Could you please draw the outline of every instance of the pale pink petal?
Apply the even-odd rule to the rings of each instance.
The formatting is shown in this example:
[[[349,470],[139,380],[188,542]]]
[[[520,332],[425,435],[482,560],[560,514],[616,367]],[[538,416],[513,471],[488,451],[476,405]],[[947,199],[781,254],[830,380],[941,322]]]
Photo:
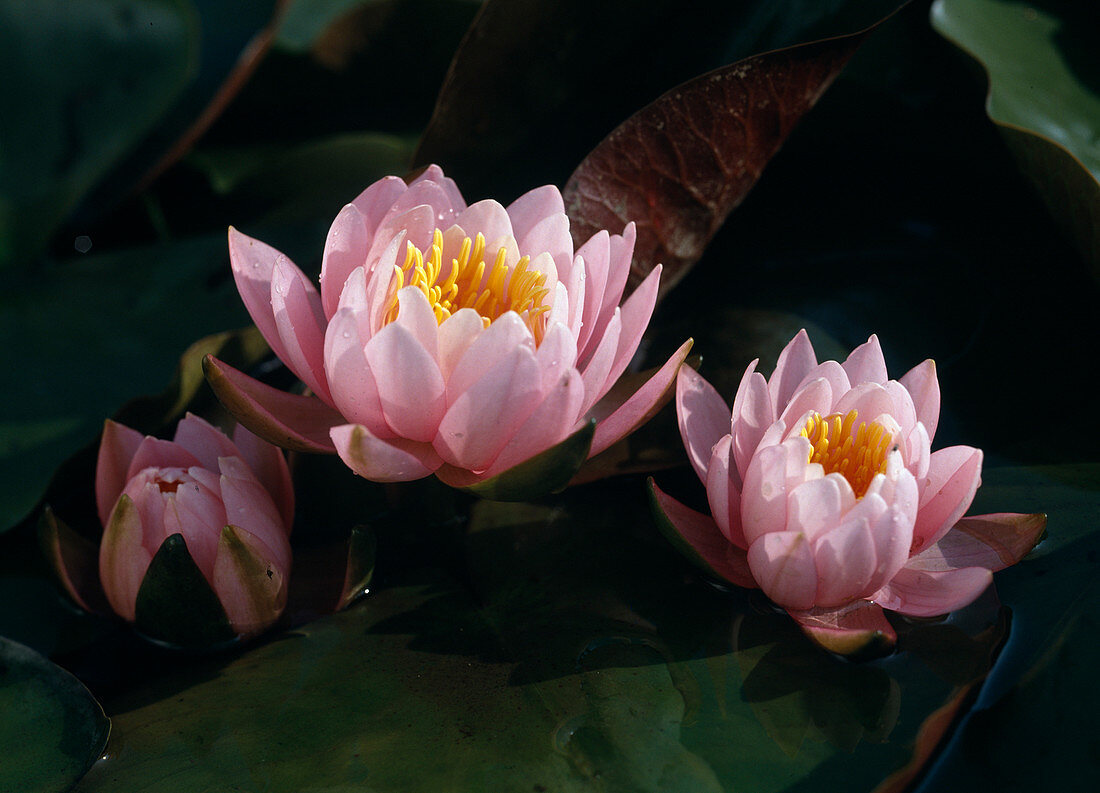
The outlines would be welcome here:
[[[240,423],[262,438],[282,448],[315,453],[331,453],[335,451],[328,437],[328,428],[345,420],[337,412],[316,397],[301,396],[280,391],[251,378],[209,354],[203,361],[203,369],[209,383],[220,401]]]
[[[519,197],[508,206],[507,210],[517,241],[522,241],[536,225],[547,218],[558,215],[564,215],[564,205],[559,189],[553,185],[546,185],[531,190]],[[539,252],[550,248],[541,248]],[[528,248],[523,248],[526,253]],[[572,245],[570,240],[570,250]]]
[[[252,319],[275,354],[286,363],[286,351],[278,330],[271,302],[272,291],[271,284],[274,265],[280,263],[291,268],[297,269],[286,255],[263,242],[252,238],[230,227],[228,233],[228,244],[232,271],[238,291]]]
[[[817,365],[817,359],[806,332],[803,328],[784,348],[778,357],[776,367],[768,382],[769,392],[774,413],[777,415],[781,413],[797,387],[803,380],[809,371]]]
[[[562,373],[557,384],[550,387],[546,397],[509,441],[485,472],[485,478],[498,475],[566,439],[576,427],[580,415],[584,392],[583,382],[576,370],[568,369]]]
[[[285,608],[288,591],[289,569],[278,564],[273,558],[279,554],[271,551],[268,545],[239,526],[218,534],[219,543],[211,582],[233,630],[240,635],[247,636],[258,634],[275,622]],[[289,556],[289,545],[285,552]]]
[[[913,553],[919,552],[945,535],[965,513],[970,506],[980,482],[982,458],[982,451],[966,446],[953,446],[931,453],[928,477],[921,493],[919,509],[914,528]]]
[[[934,439],[940,411],[940,390],[934,360],[928,359],[909,370],[899,381],[911,395],[918,421],[924,424],[929,438]]]
[[[364,425],[374,434],[381,437],[390,437],[392,433],[385,420],[375,378],[366,358],[364,345],[355,313],[348,308],[341,308],[331,320],[326,335],[325,364],[330,377],[333,400],[340,413],[349,421]]]
[[[766,533],[752,542],[747,553],[748,562],[754,578],[766,595],[778,605],[791,609],[808,609],[813,606],[817,585],[817,574],[810,542],[803,534],[793,531],[775,531]]]
[[[633,253],[636,237],[635,223],[631,222],[626,225],[621,235],[611,235],[609,241],[609,273],[604,292],[603,305],[600,311],[600,317],[607,315],[614,306],[619,304],[630,273]]]
[[[538,367],[533,352],[523,346],[514,348],[505,358],[451,403],[440,423],[433,447],[448,464],[480,472],[487,468],[543,399]]]
[[[272,271],[270,300],[278,333],[282,342],[283,352],[279,357],[315,394],[328,404],[332,403],[323,363],[324,338],[327,321],[321,305],[320,295],[300,270],[292,265],[276,261]]]
[[[1042,514],[997,513],[963,518],[942,538],[908,561],[906,567],[914,570],[941,571],[969,567],[983,567],[995,572],[1017,563],[1034,547],[1041,537],[1046,525],[1046,516]]]
[[[869,522],[869,527],[876,560],[876,566],[866,590],[863,594],[868,594],[878,589],[892,579],[906,563],[908,556],[907,546],[911,543],[912,531],[912,524],[899,505],[891,505]]]
[[[722,438],[729,435],[730,419],[726,403],[710,383],[690,367],[681,367],[677,376],[676,404],[678,423],[681,437],[690,462],[701,480],[706,481],[707,472],[714,446]]]
[[[818,378],[813,380],[805,381],[797,390],[779,417],[788,426],[793,427],[799,425],[808,412],[813,411],[823,415],[828,415],[833,399],[832,387],[829,381],[824,378]]]
[[[727,540],[741,549],[748,547],[741,524],[740,495],[736,481],[731,476],[731,436],[725,435],[714,446],[704,478],[708,500],[714,520]]]
[[[378,273],[388,276],[394,265],[401,266],[404,262],[409,241],[424,253],[430,246],[435,230],[438,226],[436,214],[431,206],[420,203],[400,212],[395,212],[392,208],[379,226],[366,257],[366,265],[368,277]],[[395,246],[395,238],[402,237],[399,244]],[[411,189],[402,199],[409,195]]]
[[[746,540],[751,545],[764,533],[785,530],[788,519],[788,497],[791,490],[799,484],[812,478],[822,478],[821,465],[811,465],[807,462],[810,449],[809,440],[798,436],[782,444],[761,447],[754,455],[748,467],[741,492],[742,524]]]
[[[436,361],[408,330],[396,323],[390,323],[374,335],[366,345],[365,354],[376,383],[382,411],[388,425],[397,435],[414,441],[429,442],[435,435],[446,408],[446,387]]]
[[[577,257],[574,262],[574,266],[583,267],[585,272],[585,287],[583,321],[579,343],[584,349],[590,338],[599,338],[602,330],[601,324],[605,325],[609,318],[603,317],[603,323],[599,323],[609,269],[610,254],[609,237],[606,231],[600,231],[586,242],[577,252]]]
[[[885,385],[885,389],[892,399],[894,406],[891,414],[901,427],[900,438],[905,439],[912,433],[917,423],[917,418],[911,396],[905,388],[897,381],[890,380]]]
[[[237,425],[234,430],[233,441],[242,458],[270,494],[278,509],[284,525],[289,533],[294,521],[294,489],[286,459],[281,450],[256,436],[241,425]]]
[[[883,608],[916,617],[929,617],[945,614],[970,604],[992,583],[992,572],[982,567],[969,567],[954,570],[935,572],[904,568],[885,586],[873,595],[872,600]]]
[[[744,373],[736,394],[732,410],[731,427],[731,434],[733,438],[733,453],[739,476],[739,481],[743,481],[753,454],[756,450],[767,428],[775,424],[775,413],[768,389],[768,385],[763,375],[754,370],[759,360],[753,360]]]
[[[930,464],[931,442],[923,423],[918,421],[904,444],[906,465],[918,481],[922,481],[927,477]]]
[[[541,254],[546,253],[552,257],[558,278],[564,279],[570,273],[573,266],[573,248],[568,219],[562,212],[546,216],[524,233],[515,228],[515,216],[512,217],[512,223],[520,253],[535,258]]]
[[[447,228],[455,222],[456,211],[461,211],[462,207],[456,207],[453,203],[451,194],[443,185],[433,180],[421,178],[412,182],[407,190],[394,201],[388,212],[379,225],[379,233],[385,233],[381,230],[403,224],[399,219],[415,208],[425,207],[430,210],[432,227]]]
[[[617,308],[615,314],[607,327],[603,336],[587,362],[582,364],[581,374],[585,385],[585,402],[583,412],[587,412],[611,386],[607,384],[618,346],[622,327],[620,314]]]
[[[823,533],[813,544],[815,564],[818,576],[815,603],[818,607],[834,608],[875,591],[868,588],[877,566],[875,545],[866,519],[857,518],[845,520],[831,530]]]
[[[233,442],[222,432],[200,417],[188,412],[177,425],[173,438],[174,442],[192,454],[203,468],[216,470],[218,457],[238,455],[239,451]]]
[[[862,652],[874,646],[884,650],[893,646],[897,640],[896,632],[878,605],[862,600],[858,600],[838,608],[817,608],[805,611],[793,610],[788,612],[807,636],[827,651],[847,656]]]
[[[862,383],[872,383],[885,384],[888,379],[887,369],[880,345],[876,335],[872,334],[866,342],[854,349],[843,364],[845,370],[852,385],[856,386]]]
[[[832,403],[824,410],[817,410],[824,415],[834,412],[834,406],[836,401],[851,388],[851,384],[846,373],[840,363],[831,359],[820,363],[808,372],[796,389],[796,392],[802,389],[807,383],[820,378],[827,380],[830,386]]]
[[[857,411],[858,415],[857,423],[869,423],[880,416],[885,415],[892,415],[894,404],[893,399],[882,384],[869,382],[865,382],[855,386],[838,400],[834,407],[834,412],[845,415],[853,409]]]
[[[459,212],[466,208],[465,201],[455,181],[445,176],[443,170],[437,165],[431,164],[423,172],[410,183],[410,187],[422,181],[431,181],[437,184],[443,191],[449,203],[450,208],[455,212]]]
[[[200,464],[197,458],[181,446],[173,442],[146,436],[139,445],[131,460],[125,477],[127,481],[146,468],[179,468],[184,469]]]
[[[351,202],[361,215],[366,230],[372,239],[377,228],[396,200],[407,191],[407,187],[403,180],[395,176],[386,176],[372,184]]]
[[[341,459],[357,474],[371,481],[382,482],[410,481],[428,476],[440,466],[442,461],[430,445],[401,439],[383,440],[373,435],[362,425],[349,424],[333,427],[331,431],[332,440]]]
[[[622,305],[621,310],[622,327],[614,362],[603,389],[604,393],[614,384],[627,368],[637,350],[650,319],[655,305],[659,284],[661,265],[657,265],[646,278]]]
[[[649,484],[654,501],[684,545],[698,555],[700,561],[716,575],[737,586],[748,588],[758,588],[750,570],[744,550],[730,544],[720,532],[713,519],[686,506],[666,494],[650,479]]]
[[[662,401],[671,390],[678,371],[691,348],[693,341],[689,339],[662,365],[660,369],[633,394],[609,415],[602,419],[597,426],[589,453],[589,459],[603,451],[647,421],[663,403]]]
[[[448,385],[448,389],[451,389],[450,381],[455,370],[465,353],[482,333],[484,327],[481,317],[471,308],[461,309],[443,322],[438,328],[438,357],[441,373]]]
[[[567,325],[574,337],[580,339],[582,328],[586,276],[585,267],[577,266],[572,269],[568,281],[564,283],[559,281],[552,294],[553,300],[547,319],[548,325],[558,321]],[[578,340],[578,359],[583,348]]]
[[[533,352],[535,348],[533,336],[521,318],[513,312],[506,312],[480,333],[470,345],[454,367],[447,385],[447,403],[451,403],[516,349],[522,347]]]
[[[144,545],[144,534],[141,517],[131,500],[127,497],[117,502],[106,524],[99,555],[99,577],[112,611],[131,623],[134,619],[137,594],[153,555]]]
[[[192,559],[207,580],[211,580],[220,532],[226,521],[225,509],[218,493],[212,492],[195,482],[181,483],[174,495],[165,499],[164,528],[166,537],[178,533],[183,536]]]
[[[97,511],[102,526],[106,526],[112,510],[128,479],[127,474],[131,462],[143,440],[143,436],[135,430],[108,419],[105,423],[97,458],[95,487]]]
[[[221,497],[225,507],[226,523],[243,529],[263,540],[273,551],[283,546],[289,533],[288,529],[282,522],[279,512],[269,494],[239,457],[228,457],[219,459]],[[287,557],[276,560],[281,567],[288,568],[291,560]]]
[[[406,286],[398,292],[399,310],[395,323],[404,327],[430,355],[434,359],[438,361],[438,334],[439,324],[425,294],[418,287]]]
[[[455,217],[454,224],[460,226],[472,239],[478,232],[484,236],[486,243],[486,271],[491,266],[498,249],[488,247],[505,238],[515,238],[507,210],[495,200],[485,199],[469,206]],[[528,252],[533,256],[542,251]]]
[[[351,273],[365,264],[372,234],[368,230],[364,217],[354,204],[348,204],[339,212],[329,230],[323,252],[320,279],[320,290],[325,316],[330,319],[336,312],[345,282]]]
[[[832,473],[820,478],[801,483],[791,490],[788,497],[786,529],[803,533],[812,541],[839,526],[848,512],[856,503],[855,496],[849,483],[841,474]]]

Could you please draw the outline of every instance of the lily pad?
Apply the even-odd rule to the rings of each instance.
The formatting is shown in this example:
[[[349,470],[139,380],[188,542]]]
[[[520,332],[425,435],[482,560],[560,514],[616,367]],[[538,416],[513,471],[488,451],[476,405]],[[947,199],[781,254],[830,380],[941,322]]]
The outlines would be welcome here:
[[[34,791],[44,793],[60,793],[70,788],[101,755],[108,739],[110,723],[99,704],[78,680],[29,648],[0,636],[0,710],[4,715],[0,725],[0,744],[4,752],[4,760],[0,767],[0,789],[7,791]]]

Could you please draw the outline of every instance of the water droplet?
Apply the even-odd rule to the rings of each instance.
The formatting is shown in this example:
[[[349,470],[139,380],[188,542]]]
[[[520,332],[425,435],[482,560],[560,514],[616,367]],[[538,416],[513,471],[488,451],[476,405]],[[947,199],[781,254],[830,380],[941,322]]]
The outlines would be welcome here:
[[[569,745],[578,729],[584,725],[585,719],[585,715],[578,715],[570,718],[561,723],[555,731],[553,738],[554,749],[560,753],[568,755],[570,751]]]
[[[86,235],[80,235],[75,238],[74,245],[75,250],[80,253],[87,253],[92,247],[92,242],[90,237]]]
[[[342,337],[346,339],[351,337],[350,331],[346,330],[342,332]]]

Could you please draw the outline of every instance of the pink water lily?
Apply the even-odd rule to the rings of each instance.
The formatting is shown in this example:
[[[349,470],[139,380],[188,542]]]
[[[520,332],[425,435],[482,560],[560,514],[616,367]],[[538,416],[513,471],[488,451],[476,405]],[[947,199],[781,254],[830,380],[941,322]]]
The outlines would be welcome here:
[[[964,445],[931,451],[939,416],[940,392],[934,362],[927,359],[897,380],[890,380],[877,337],[872,336],[843,362],[819,362],[804,330],[783,349],[772,377],[765,379],[752,361],[741,380],[731,411],[716,390],[696,372],[686,367],[679,372],[676,400],[681,435],[691,463],[706,488],[710,517],[682,505],[653,486],[653,495],[680,544],[714,573],[739,586],[757,587],[792,615],[812,638],[839,652],[854,651],[873,635],[892,644],[895,635],[881,610],[922,617],[943,614],[969,604],[990,585],[993,572],[1016,562],[1036,544],[1046,522],[1043,515],[994,514],[964,518],[980,483],[982,452]]]
[[[99,517],[105,529],[99,552],[99,579],[111,609],[128,622],[137,620],[139,594],[154,557],[169,537],[181,536],[189,556],[221,604],[233,633],[253,636],[274,622],[285,607],[291,559],[289,533],[293,517],[293,489],[283,452],[238,426],[231,439],[197,416],[188,414],[178,425],[172,442],[147,436],[111,420],[105,423],[96,470],[96,500]],[[149,634],[171,638],[172,626],[138,625]]]
[[[564,441],[594,420],[596,424],[587,455],[598,454],[642,422],[670,389],[691,342],[686,343],[655,375],[625,400],[604,399],[632,359],[655,306],[660,266],[621,305],[636,235],[632,223],[619,236],[601,230],[574,252],[561,196],[556,186],[537,187],[506,207],[490,199],[467,205],[454,182],[433,165],[408,184],[395,176],[379,180],[343,209],[332,224],[324,250],[319,290],[284,254],[231,228],[228,236],[232,267],[244,305],[276,354],[309,388],[309,397],[275,391],[211,358],[206,371],[220,398],[253,432],[291,449],[336,453],[358,474],[375,481],[413,480],[432,474],[455,486],[472,486],[499,475]]]

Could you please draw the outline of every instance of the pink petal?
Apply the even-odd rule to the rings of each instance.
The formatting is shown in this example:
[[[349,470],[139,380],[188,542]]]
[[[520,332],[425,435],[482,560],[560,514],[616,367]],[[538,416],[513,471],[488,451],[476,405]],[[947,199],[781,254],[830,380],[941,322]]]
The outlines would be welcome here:
[[[433,445],[442,458],[449,464],[479,472],[486,469],[542,400],[543,396],[538,367],[533,352],[525,347],[516,347],[498,364],[451,403],[441,422]]]
[[[795,438],[785,443],[761,447],[754,455],[748,467],[741,492],[742,524],[746,540],[750,545],[765,533],[786,530],[788,518],[788,497],[790,489],[808,479],[810,474],[808,459],[809,441],[804,438]],[[820,473],[820,466],[814,466]]]
[[[662,267],[658,264],[623,304],[621,308],[622,329],[613,365],[604,388],[604,392],[614,384],[626,369],[638,348],[653,312],[658,292],[659,282]]]
[[[511,219],[520,253],[534,259],[543,253],[547,253],[552,257],[558,277],[562,278],[570,273],[573,266],[573,246],[569,231],[569,221],[563,212],[544,217],[534,226],[524,233],[515,228],[515,217]]]
[[[366,257],[366,265],[368,277],[377,274],[388,277],[394,265],[400,266],[405,260],[407,245],[410,242],[423,252],[430,246],[434,232],[438,225],[436,213],[431,206],[421,203],[417,204],[398,212],[393,207],[379,226]],[[413,191],[409,190],[398,203]]]
[[[202,467],[211,470],[217,470],[217,462],[219,457],[239,455],[239,451],[234,443],[222,432],[200,417],[188,412],[178,424],[172,440],[194,456]]]
[[[617,309],[602,338],[588,361],[583,366],[581,373],[585,386],[585,396],[584,412],[588,411],[604,394],[610,386],[608,382],[618,345],[622,326],[620,313]]]
[[[911,396],[905,388],[897,381],[888,381],[884,386],[893,403],[893,409],[889,412],[901,427],[901,439],[907,438],[915,428],[917,422],[917,418]]]
[[[779,417],[787,426],[792,427],[798,425],[808,412],[814,411],[822,415],[828,415],[829,409],[833,401],[832,387],[829,381],[824,378],[818,378],[813,380],[805,381],[797,390]]]
[[[747,368],[738,387],[732,409],[731,432],[733,439],[733,453],[739,476],[739,480],[743,482],[751,459],[768,427],[775,423],[775,414],[765,377],[754,370],[759,360],[754,360]]]
[[[418,233],[410,236],[418,247],[425,250],[421,243],[430,240],[430,233],[435,227],[446,228],[454,224],[456,212],[464,208],[453,203],[453,194],[440,183],[430,179],[421,178],[413,181],[405,192],[394,201],[387,214],[379,225],[379,234],[385,234],[384,229],[407,225],[401,218],[409,216],[411,210],[425,208],[429,210],[432,228],[428,230],[429,236],[425,238]]]
[[[144,547],[142,523],[138,512],[130,498],[126,496],[117,502],[107,523],[100,547],[99,564],[99,574],[103,589],[114,612],[127,621],[134,622],[137,594],[142,581],[152,559],[152,554]]]
[[[409,184],[413,186],[423,181],[430,181],[435,183],[442,189],[452,211],[459,212],[466,208],[466,203],[454,180],[445,176],[443,170],[437,165],[431,164],[421,174]]]
[[[320,290],[325,316],[330,319],[336,312],[344,285],[351,273],[364,265],[372,236],[360,211],[354,204],[348,204],[339,212],[329,230],[324,249],[320,277]]]
[[[442,375],[448,384],[448,391],[452,388],[450,384],[453,373],[466,352],[482,333],[484,327],[480,316],[471,308],[461,309],[443,322],[438,328],[438,359]]]
[[[335,427],[331,429],[332,440],[339,456],[355,473],[371,481],[382,482],[410,481],[431,475],[443,462],[429,444],[414,442],[399,438],[384,440],[372,435],[366,427],[350,424]]]
[[[923,423],[918,421],[909,436],[905,441],[905,460],[907,466],[917,480],[922,481],[927,477],[930,466],[931,441]]]
[[[779,605],[789,609],[808,609],[813,606],[817,585],[817,573],[809,540],[801,532],[787,531],[774,531],[765,534],[752,542],[747,553],[748,563],[755,579],[768,597]]]
[[[130,466],[126,474],[127,482],[145,468],[178,468],[185,469],[200,464],[197,458],[181,446],[173,442],[146,436],[142,441],[130,462]]]
[[[287,601],[289,569],[275,561],[276,556],[289,557],[289,546],[284,539],[279,552],[273,553],[266,543],[240,527],[227,527],[218,533],[219,541],[211,578],[211,583],[235,632],[243,636],[254,636],[274,623],[284,610]]]
[[[997,513],[963,518],[937,542],[909,560],[905,567],[913,570],[942,571],[970,567],[982,567],[995,572],[1017,563],[1036,545],[1045,530],[1046,516],[1042,514]]]
[[[631,222],[626,225],[621,235],[611,235],[609,241],[609,272],[604,291],[603,303],[599,316],[606,316],[614,306],[619,304],[630,273],[633,253],[636,237],[635,223]]]
[[[498,318],[473,341],[454,367],[447,385],[448,402],[452,402],[479,380],[489,371],[498,365],[516,349],[522,347],[534,352],[534,340],[530,331],[519,316],[513,312],[507,312]]]
[[[366,345],[365,354],[377,384],[379,399],[386,422],[397,435],[414,441],[429,442],[434,436],[446,409],[445,384],[435,360],[410,332],[400,325],[391,323],[376,333]]]
[[[800,391],[807,383],[822,377],[829,382],[832,403],[823,410],[817,410],[824,415],[834,412],[834,404],[841,396],[851,389],[851,384],[846,373],[839,362],[832,360],[828,360],[820,363],[809,371],[795,390]]]
[[[756,589],[758,586],[749,569],[745,551],[730,544],[710,517],[691,509],[663,492],[651,478],[648,482],[653,501],[683,542],[713,574],[737,586]]]
[[[230,226],[228,233],[228,243],[232,270],[238,291],[252,319],[276,355],[285,362],[286,351],[277,327],[271,301],[272,292],[271,285],[274,265],[278,263],[297,269],[285,254],[260,241],[243,234]]]
[[[560,215],[564,216],[564,205],[559,189],[553,185],[546,185],[529,191],[518,198],[506,208],[516,239],[521,242],[521,248],[529,253],[528,248],[524,247],[522,241],[538,223],[553,216]],[[550,248],[540,248],[539,252]]]
[[[837,528],[857,501],[848,482],[841,474],[829,474],[821,478],[801,483],[792,489],[788,495],[786,529],[806,534],[809,540],[814,541],[820,536]]]
[[[779,355],[775,369],[768,383],[773,411],[775,415],[781,413],[797,387],[803,380],[808,372],[817,365],[817,359],[806,332],[803,328],[795,336],[784,348]]]
[[[328,428],[345,420],[337,412],[317,398],[294,395],[277,390],[251,378],[209,354],[204,360],[203,367],[208,382],[221,402],[241,424],[262,438],[282,448],[317,453],[332,453],[334,449],[328,437]]]
[[[569,369],[562,374],[558,383],[550,388],[545,398],[506,445],[485,472],[485,478],[498,475],[564,440],[573,431],[582,413],[581,407],[584,396],[584,387],[577,370]]]
[[[868,423],[883,415],[891,415],[894,408],[894,401],[883,385],[870,382],[865,382],[855,386],[838,400],[834,407],[834,412],[844,415],[854,409],[858,414],[857,423]]]
[[[536,357],[541,373],[541,387],[545,392],[556,385],[566,370],[573,369],[576,362],[576,342],[566,326],[560,323],[555,323],[549,327],[536,351]]]
[[[860,518],[844,521],[830,531],[824,532],[813,545],[814,557],[818,578],[815,600],[817,607],[834,608],[847,604],[854,599],[867,595],[879,587],[868,589],[877,566],[874,541],[867,520]]]
[[[871,598],[882,608],[917,617],[929,617],[945,614],[970,604],[992,583],[992,571],[981,567],[970,567],[936,572],[904,568],[888,583]]]
[[[644,423],[663,405],[663,400],[671,390],[678,371],[690,350],[694,340],[689,339],[663,364],[659,370],[613,412],[598,423],[589,454],[589,459],[603,451]]]
[[[192,559],[208,581],[212,579],[218,539],[221,529],[226,524],[226,512],[219,494],[195,482],[181,483],[173,496],[165,498],[164,533],[166,537],[178,533],[183,536]]]
[[[373,237],[378,226],[396,200],[407,191],[407,186],[403,180],[395,176],[386,176],[372,184],[351,202],[360,214],[369,237]]]
[[[102,526],[106,526],[116,501],[126,485],[129,466],[143,439],[142,434],[128,427],[108,419],[105,423],[97,458],[95,487],[97,511]]]
[[[276,447],[259,438],[239,424],[234,430],[233,443],[238,448],[242,458],[271,496],[278,510],[283,523],[289,533],[294,523],[294,489],[286,459],[283,453]]]
[[[283,347],[283,353],[278,356],[318,397],[331,405],[331,397],[323,364],[324,336],[327,322],[317,290],[296,267],[277,262],[273,266],[271,285],[271,303],[276,325]]]
[[[178,482],[187,474],[179,469],[161,469],[148,471],[130,480],[123,494],[136,511],[142,529],[141,534],[142,545],[152,556],[167,536],[164,529],[166,506],[167,501],[156,481],[157,476],[169,475]],[[120,496],[119,505],[124,500]]]
[[[492,264],[492,258],[497,254],[497,248],[492,246],[497,245],[506,238],[515,238],[507,210],[495,200],[485,199],[469,206],[455,217],[454,224],[460,226],[471,239],[479,232],[484,236],[486,244],[486,258],[487,270]]]
[[[706,491],[712,515],[720,530],[727,540],[743,550],[748,547],[741,524],[740,495],[737,484],[731,477],[731,436],[725,435],[714,446],[705,474]]]
[[[273,552],[286,548],[286,555],[273,560],[285,569],[289,569],[290,563],[288,540],[289,530],[282,522],[277,508],[266,490],[239,458],[233,457],[219,460],[220,477],[219,484],[226,517],[224,522],[243,529],[260,538]]]
[[[439,324],[426,296],[418,287],[406,286],[398,292],[399,312],[395,322],[408,330],[420,345],[433,359],[438,361],[438,334]]]
[[[982,458],[982,451],[966,446],[953,446],[931,453],[928,477],[921,493],[920,503],[914,529],[913,553],[919,552],[945,535],[965,513],[970,506],[980,482]]]
[[[877,336],[873,334],[869,337],[868,341],[854,349],[842,365],[853,387],[866,382],[885,384],[889,378],[883,354]]]
[[[609,317],[601,317],[604,293],[609,272],[610,254],[609,236],[606,231],[600,231],[589,239],[577,252],[576,266],[583,266],[585,273],[585,287],[583,317],[579,342],[582,349],[587,349],[590,338],[599,339],[602,335],[602,325],[606,325]]]
[[[340,308],[331,320],[326,337],[325,360],[326,369],[330,373],[331,391],[336,406],[345,419],[366,426],[375,436],[389,437],[393,434],[385,420],[374,374],[368,364],[356,314],[349,308]]]
[[[917,420],[924,424],[929,438],[934,438],[940,411],[940,392],[935,364],[933,360],[929,359],[914,367],[901,378],[899,382],[910,393],[916,412]]]
[[[676,397],[677,418],[681,437],[689,459],[699,478],[705,482],[714,445],[722,438],[729,435],[730,418],[726,403],[710,383],[689,366],[680,368],[677,376]]]
[[[818,608],[806,611],[789,611],[790,615],[809,638],[828,651],[846,656],[862,652],[876,645],[885,651],[897,642],[896,632],[885,617],[883,610],[877,605],[864,600],[859,600],[841,607],[832,609]]]

